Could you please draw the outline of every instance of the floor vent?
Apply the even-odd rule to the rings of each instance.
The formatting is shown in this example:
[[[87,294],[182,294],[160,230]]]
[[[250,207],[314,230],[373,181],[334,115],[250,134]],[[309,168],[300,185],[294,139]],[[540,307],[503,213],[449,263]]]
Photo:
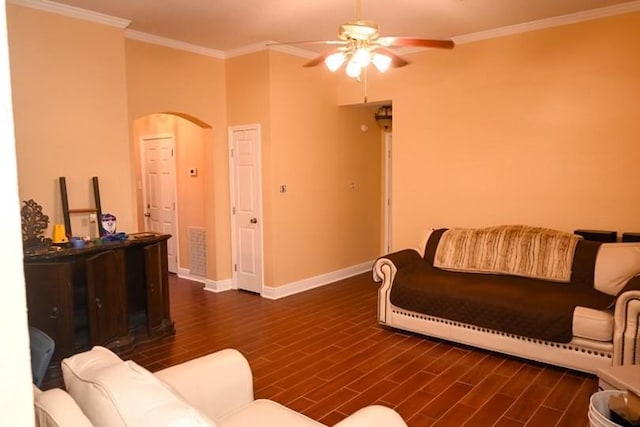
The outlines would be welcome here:
[[[201,227],[188,227],[189,247],[189,266],[190,274],[197,276],[206,277],[206,248],[205,229]]]

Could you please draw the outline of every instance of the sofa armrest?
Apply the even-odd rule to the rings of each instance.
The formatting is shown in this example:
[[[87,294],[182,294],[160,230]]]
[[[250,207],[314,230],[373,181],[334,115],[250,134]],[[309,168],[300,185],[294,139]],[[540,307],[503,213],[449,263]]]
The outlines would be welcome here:
[[[405,249],[392,253],[391,253],[377,259],[374,264],[373,271],[373,279],[377,282],[383,281],[384,275],[380,269],[380,267],[389,263],[398,269],[410,264],[422,258],[418,252],[414,249]]]
[[[617,365],[640,364],[640,290],[628,290],[618,295],[615,305],[614,320],[613,355],[612,365]]]
[[[239,351],[232,349],[226,349],[158,371],[153,374],[171,386],[191,405],[213,420],[217,420],[229,413],[253,401],[253,380],[251,370],[247,360]]]
[[[335,427],[406,427],[407,425],[403,420],[398,413],[391,409],[380,405],[373,405],[360,409],[334,426]]]
[[[640,275],[637,275],[628,280],[624,287],[620,293],[623,293],[627,291],[636,290],[640,290]]]
[[[390,311],[390,307],[389,296],[394,279],[398,269],[420,260],[423,259],[415,249],[405,249],[385,256],[377,259],[374,263],[372,270],[374,281],[382,283],[378,291],[378,321],[383,324],[387,324],[387,316]]]

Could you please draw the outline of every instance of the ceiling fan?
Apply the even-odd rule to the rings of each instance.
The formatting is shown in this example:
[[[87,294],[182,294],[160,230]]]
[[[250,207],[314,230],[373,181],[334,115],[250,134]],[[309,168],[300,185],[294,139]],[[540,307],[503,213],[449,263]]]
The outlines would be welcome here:
[[[384,72],[390,67],[396,68],[406,66],[409,62],[397,55],[389,48],[396,47],[417,47],[451,49],[455,46],[452,40],[436,40],[408,37],[381,37],[379,33],[379,26],[376,22],[363,20],[360,16],[360,0],[356,0],[356,19],[340,25],[338,33],[339,40],[307,42],[297,42],[301,43],[319,43],[338,46],[334,49],[307,62],[304,67],[312,67],[324,62],[330,71],[335,72],[346,62],[345,69],[347,76],[358,79],[362,71],[372,63],[380,72]]]

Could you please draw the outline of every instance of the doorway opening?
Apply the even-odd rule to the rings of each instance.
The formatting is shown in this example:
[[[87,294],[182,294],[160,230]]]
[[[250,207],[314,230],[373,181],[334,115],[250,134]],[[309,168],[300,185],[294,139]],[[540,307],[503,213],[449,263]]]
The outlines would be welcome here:
[[[159,113],[142,117],[134,120],[134,155],[138,160],[136,197],[139,230],[171,234],[168,244],[168,259],[169,271],[188,279],[205,282],[207,271],[207,261],[206,204],[205,199],[208,171],[205,152],[211,136],[211,127],[199,120],[184,114],[166,113]]]

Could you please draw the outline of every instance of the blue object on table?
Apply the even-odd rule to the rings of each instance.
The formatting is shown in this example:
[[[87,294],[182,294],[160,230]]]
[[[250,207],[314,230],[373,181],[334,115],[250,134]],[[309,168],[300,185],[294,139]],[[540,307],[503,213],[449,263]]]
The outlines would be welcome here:
[[[124,240],[127,238],[127,234],[123,232],[119,232],[119,233],[112,234],[108,234],[102,237],[103,240],[108,241],[117,241]]]

